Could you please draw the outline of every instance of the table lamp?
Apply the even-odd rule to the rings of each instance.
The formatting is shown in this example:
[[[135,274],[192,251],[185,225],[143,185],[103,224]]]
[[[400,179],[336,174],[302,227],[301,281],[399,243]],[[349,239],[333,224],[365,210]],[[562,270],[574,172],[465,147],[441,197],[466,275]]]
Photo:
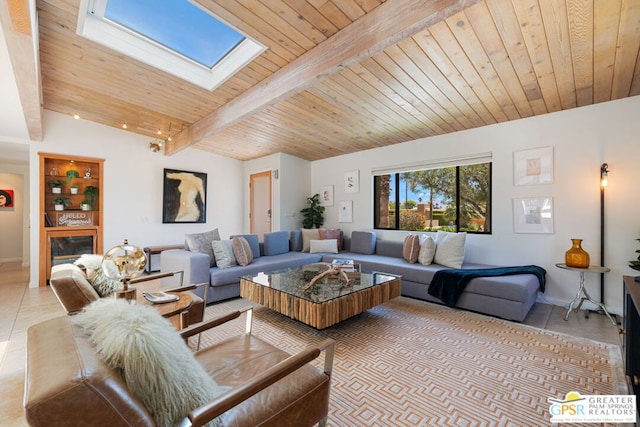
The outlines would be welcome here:
[[[106,276],[112,279],[122,281],[122,290],[119,290],[114,293],[115,298],[123,298],[129,300],[136,300],[136,288],[129,288],[129,282],[143,271],[147,261],[146,256],[142,248],[129,244],[126,238],[123,244],[115,246],[108,250],[103,257],[102,268]]]

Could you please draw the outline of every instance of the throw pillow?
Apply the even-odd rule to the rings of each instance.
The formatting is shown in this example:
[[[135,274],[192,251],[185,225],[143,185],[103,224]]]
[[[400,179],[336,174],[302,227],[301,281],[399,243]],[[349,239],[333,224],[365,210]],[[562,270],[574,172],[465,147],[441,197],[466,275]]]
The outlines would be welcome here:
[[[96,291],[100,297],[107,297],[112,295],[117,290],[121,289],[122,285],[120,281],[109,278],[104,272],[102,266],[103,256],[94,254],[85,254],[73,263],[76,265],[84,268],[87,280]]]
[[[319,229],[319,236],[321,240],[332,239],[336,239],[337,241],[337,245],[338,251],[342,251],[342,243],[341,245],[342,237],[342,233],[341,229],[337,228],[339,229]]]
[[[188,412],[202,405],[213,398],[221,392],[215,382],[195,359],[191,351],[168,320],[164,318],[152,307],[127,302],[121,299],[101,299],[87,306],[85,311],[73,317],[72,321],[81,327],[101,358],[113,369],[121,370],[124,379],[130,392],[143,402],[152,415],[158,426],[176,426],[187,416]],[[220,420],[216,419],[214,425],[221,426]]]
[[[435,239],[436,249],[434,259],[435,263],[451,268],[460,269],[464,259],[464,253],[466,236],[467,232],[453,233],[438,231]]]
[[[214,240],[211,242],[216,262],[216,266],[221,269],[232,267],[238,265],[233,251],[232,240]]]
[[[419,252],[420,250],[419,235],[413,234],[409,234],[404,238],[403,247],[403,257],[407,262],[412,263],[416,263],[418,259]]]
[[[376,235],[374,232],[358,231],[353,231],[351,236],[350,251],[353,252],[370,255],[375,253],[376,243]]]
[[[336,239],[328,239],[324,240],[310,240],[310,253],[338,253],[338,245]]]
[[[204,253],[210,256],[210,268],[216,265],[215,257],[212,248],[211,242],[215,240],[219,242],[220,238],[219,230],[217,228],[210,231],[202,233],[186,234],[185,237],[185,245],[187,249],[192,252]]]
[[[313,240],[320,240],[319,229],[303,229],[305,228],[301,229],[303,243],[302,252],[309,252],[310,250],[310,241]]]
[[[254,260],[261,256],[260,251],[260,247],[259,236],[256,234],[242,234],[240,235],[236,235],[230,236],[230,238],[237,237],[244,237],[247,241],[251,247],[252,255]]]
[[[418,257],[418,262],[423,265],[429,265],[433,263],[434,256],[436,251],[436,247],[435,242],[431,236],[421,235],[420,238],[421,241],[419,254]]]
[[[251,247],[245,237],[236,236],[231,239],[233,252],[238,265],[245,266],[249,264],[253,261],[253,255]]]
[[[281,254],[288,253],[290,249],[289,236],[289,231],[277,231],[275,232],[264,233],[264,246],[263,244],[264,255],[277,255]]]

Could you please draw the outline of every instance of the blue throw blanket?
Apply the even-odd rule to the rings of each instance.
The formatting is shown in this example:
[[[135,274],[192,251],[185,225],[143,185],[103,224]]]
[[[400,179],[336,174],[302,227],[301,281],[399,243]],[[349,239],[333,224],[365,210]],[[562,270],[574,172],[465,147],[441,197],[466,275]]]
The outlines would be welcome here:
[[[434,276],[428,289],[429,295],[436,297],[443,301],[447,306],[451,307],[455,306],[459,297],[464,290],[469,281],[478,277],[487,277],[522,274],[533,274],[538,278],[540,285],[540,291],[545,292],[545,280],[546,270],[538,266],[531,265],[521,266],[480,269],[450,269],[437,271]]]

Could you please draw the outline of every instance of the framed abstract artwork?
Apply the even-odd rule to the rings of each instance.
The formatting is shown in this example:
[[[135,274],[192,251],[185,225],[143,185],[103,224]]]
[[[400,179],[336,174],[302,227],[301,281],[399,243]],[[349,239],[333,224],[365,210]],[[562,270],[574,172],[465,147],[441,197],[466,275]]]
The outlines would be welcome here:
[[[344,174],[344,183],[345,187],[344,189],[344,193],[359,193],[359,170],[355,170],[353,171],[349,171]]]
[[[552,234],[554,232],[553,223],[553,201],[551,197],[542,197],[540,198],[516,198],[513,203],[514,213],[514,233]]]
[[[352,199],[347,201],[342,201],[339,203],[338,222],[343,223],[349,223],[353,222],[353,203]]]
[[[533,149],[518,151],[514,152],[514,185],[524,185],[547,184],[553,183],[553,147],[542,147]]]
[[[334,186],[332,185],[328,185],[326,186],[322,186],[320,189],[320,205],[323,206],[333,206],[334,204]]]
[[[207,174],[205,173],[184,171],[172,169],[164,169],[163,184],[163,223],[206,223]]]

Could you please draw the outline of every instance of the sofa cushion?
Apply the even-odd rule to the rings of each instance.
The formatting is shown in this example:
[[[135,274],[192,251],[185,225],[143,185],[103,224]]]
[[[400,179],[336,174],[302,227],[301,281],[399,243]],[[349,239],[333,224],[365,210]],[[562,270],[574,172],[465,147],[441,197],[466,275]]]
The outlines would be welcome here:
[[[319,229],[319,238],[322,240],[333,239],[337,240],[337,250],[340,251],[342,250],[342,233],[341,229],[337,228],[335,229]]]
[[[237,264],[244,266],[250,264],[253,260],[253,255],[252,250],[248,242],[245,237],[239,236],[235,236],[231,239],[233,251]]]
[[[159,315],[157,311],[151,307],[128,302],[122,299],[101,299],[88,306],[85,311],[73,317],[73,322],[80,326],[85,332],[101,357],[111,368],[121,370],[129,391],[143,402],[159,426],[173,426],[186,417],[188,412],[205,403],[221,392],[215,382],[194,358],[193,354],[168,320]]]
[[[263,248],[265,256],[277,255],[289,252],[290,249],[289,244],[289,231],[278,231],[274,232],[264,233],[264,248]]]
[[[234,237],[244,237],[249,244],[252,253],[253,259],[260,257],[260,247],[259,236],[256,234],[241,234],[239,235],[234,235],[230,236],[231,240]]]
[[[310,250],[310,241],[313,240],[319,240],[320,238],[319,229],[303,229],[305,228],[301,229],[302,235],[302,241],[303,243],[302,248],[302,252],[309,252]]]
[[[420,249],[420,240],[419,235],[414,234],[410,234],[405,237],[403,243],[403,259],[408,262],[413,264],[417,262]]]
[[[438,231],[436,235],[436,251],[434,257],[434,262],[447,267],[459,269],[462,265],[464,258],[464,253],[466,236],[466,232],[454,233]]]
[[[338,253],[338,246],[337,239],[328,239],[324,240],[310,240],[310,253]]]
[[[420,245],[420,249],[418,257],[418,262],[423,265],[428,265],[432,264],[434,257],[436,249],[435,242],[431,236],[421,235],[420,238],[421,242]]]
[[[215,240],[211,242],[214,254],[216,261],[216,266],[222,269],[231,267],[237,265],[235,257],[231,240]]]
[[[360,231],[353,231],[351,237],[350,251],[363,254],[374,254],[376,245],[376,235],[374,232]]]
[[[188,234],[185,235],[185,246],[188,251],[195,252],[204,253],[210,256],[210,266],[215,266],[215,258],[212,247],[211,242],[215,240],[220,240],[220,235],[217,228],[207,232]]]
[[[269,272],[298,267],[316,262],[320,262],[323,256],[322,254],[314,254],[299,252],[289,252],[270,256],[263,256],[255,260],[250,264],[246,266],[235,266],[227,269],[211,268],[209,272],[209,280],[212,287],[215,287],[238,283],[241,277],[245,276],[256,275],[260,273]],[[235,296],[239,295],[239,287],[238,292]]]

